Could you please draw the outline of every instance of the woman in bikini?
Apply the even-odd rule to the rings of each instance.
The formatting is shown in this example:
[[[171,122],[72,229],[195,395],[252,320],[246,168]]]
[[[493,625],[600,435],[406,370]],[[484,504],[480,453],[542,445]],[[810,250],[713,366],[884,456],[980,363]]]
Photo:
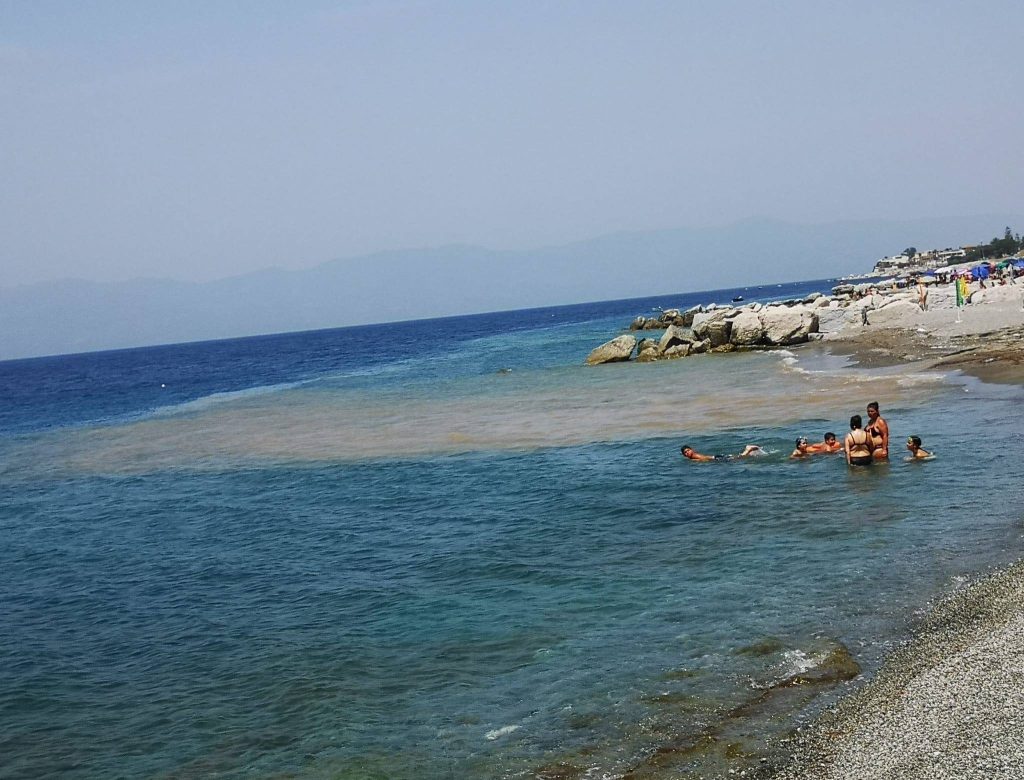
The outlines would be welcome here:
[[[850,421],[850,431],[846,436],[844,442],[844,451],[848,465],[870,465],[873,461],[872,451],[874,446],[871,437],[862,427],[862,418],[858,415],[853,415]]]
[[[878,459],[888,459],[889,451],[889,428],[887,423],[880,415],[878,402],[872,402],[867,405],[867,413],[869,421],[866,432],[871,438],[873,446],[873,458]]]

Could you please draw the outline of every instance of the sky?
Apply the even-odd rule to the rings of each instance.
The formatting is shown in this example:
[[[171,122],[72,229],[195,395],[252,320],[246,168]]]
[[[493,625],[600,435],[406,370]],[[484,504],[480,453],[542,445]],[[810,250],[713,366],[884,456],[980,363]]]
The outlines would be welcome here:
[[[471,244],[496,249],[528,249],[626,231],[723,225],[757,216],[811,224],[838,220],[1020,213],[1024,198],[1023,2],[977,2],[668,2],[401,0],[199,2],[0,0],[0,287],[71,277],[102,281],[149,277],[201,282],[270,267],[309,268],[335,258],[400,248]]]

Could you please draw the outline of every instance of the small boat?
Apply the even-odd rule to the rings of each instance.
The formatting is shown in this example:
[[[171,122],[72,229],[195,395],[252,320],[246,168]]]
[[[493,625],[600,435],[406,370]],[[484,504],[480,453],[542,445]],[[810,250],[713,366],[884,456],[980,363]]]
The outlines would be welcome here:
[[[741,294],[740,296],[736,296],[732,298],[733,303],[734,302],[740,302],[744,300],[743,296]]]

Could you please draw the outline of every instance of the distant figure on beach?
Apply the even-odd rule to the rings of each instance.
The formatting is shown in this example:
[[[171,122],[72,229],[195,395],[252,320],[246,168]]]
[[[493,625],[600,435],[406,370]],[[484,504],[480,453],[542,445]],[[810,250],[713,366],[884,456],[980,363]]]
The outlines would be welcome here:
[[[917,289],[919,301],[919,305],[922,311],[927,311],[927,305],[928,289],[924,282],[922,277],[917,277]]]
[[[850,422],[850,431],[844,439],[844,449],[847,465],[870,465],[873,461],[872,451],[873,447],[871,436],[862,428],[862,419],[860,415],[852,415]]]
[[[880,415],[878,402],[870,402],[867,407],[867,413],[869,421],[866,431],[871,437],[873,445],[873,455],[875,459],[887,459],[889,446],[889,428],[887,423]]]
[[[835,432],[825,432],[822,442],[811,444],[807,448],[810,453],[832,453],[839,452],[843,447],[837,440]]]
[[[763,454],[765,453],[760,446],[751,444],[746,446],[742,452],[736,455],[709,455],[698,453],[691,447],[685,445],[681,447],[681,453],[684,458],[696,461],[727,461],[736,458],[740,458]]]
[[[925,459],[929,459],[934,458],[934,454],[922,448],[922,439],[915,435],[908,437],[906,447],[910,454],[910,460]]]

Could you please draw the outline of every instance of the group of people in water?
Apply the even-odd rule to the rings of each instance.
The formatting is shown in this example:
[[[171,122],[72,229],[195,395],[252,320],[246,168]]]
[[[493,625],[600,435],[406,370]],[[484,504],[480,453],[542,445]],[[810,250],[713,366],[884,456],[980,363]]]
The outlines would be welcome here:
[[[798,437],[790,458],[797,459],[815,455],[843,452],[848,466],[868,466],[877,461],[887,461],[889,457],[889,425],[882,416],[877,401],[867,404],[868,425],[865,429],[861,415],[852,415],[850,422],[850,429],[841,445],[834,432],[826,432],[821,442],[809,443],[806,437]],[[696,452],[692,447],[685,445],[680,449],[684,458],[696,461],[715,461],[756,456],[767,454],[760,445],[749,444],[737,455],[708,455]],[[932,453],[923,449],[921,437],[914,435],[908,437],[906,445],[910,460],[922,460],[934,457]]]

